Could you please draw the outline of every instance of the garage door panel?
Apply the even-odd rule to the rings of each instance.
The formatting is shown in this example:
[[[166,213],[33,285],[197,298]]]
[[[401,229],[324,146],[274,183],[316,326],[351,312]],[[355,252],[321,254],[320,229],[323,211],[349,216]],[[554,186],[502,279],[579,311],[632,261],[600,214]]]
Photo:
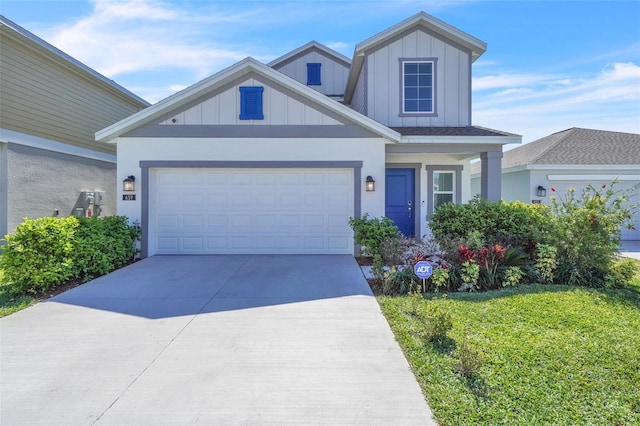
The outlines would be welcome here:
[[[354,197],[353,171],[339,169],[152,169],[150,192],[150,254],[211,253],[353,253],[353,235],[347,220],[353,215]]]

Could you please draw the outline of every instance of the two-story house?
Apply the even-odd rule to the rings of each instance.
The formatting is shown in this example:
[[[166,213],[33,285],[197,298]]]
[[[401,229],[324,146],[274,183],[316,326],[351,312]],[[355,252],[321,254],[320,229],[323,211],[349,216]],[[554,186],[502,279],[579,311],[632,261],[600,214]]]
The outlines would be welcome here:
[[[133,176],[135,188],[118,193],[118,213],[140,221],[143,230],[142,255],[206,253],[279,253],[354,254],[353,234],[347,219],[363,215],[391,217],[405,235],[421,236],[427,233],[428,215],[441,203],[466,201],[470,196],[469,160],[480,157],[482,166],[482,196],[496,201],[500,196],[500,168],[503,144],[521,142],[518,135],[471,125],[471,65],[487,48],[483,42],[427,14],[422,12],[356,45],[352,60],[314,41],[265,65],[250,57],[195,84],[146,109],[96,133],[97,141],[117,144],[119,180]]]
[[[96,142],[94,135],[96,131],[147,107],[149,103],[71,57],[5,17],[0,16],[0,240],[8,233],[12,233],[25,217],[116,214],[116,150],[114,146]],[[89,197],[97,191],[101,195],[99,199]]]

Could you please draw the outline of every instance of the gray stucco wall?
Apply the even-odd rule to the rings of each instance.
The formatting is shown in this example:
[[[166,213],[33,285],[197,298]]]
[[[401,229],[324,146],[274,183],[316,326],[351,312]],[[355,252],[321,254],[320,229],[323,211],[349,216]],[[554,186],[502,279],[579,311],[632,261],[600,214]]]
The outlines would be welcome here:
[[[24,217],[34,218],[54,215],[54,210],[59,210],[59,216],[69,216],[78,202],[81,191],[106,191],[106,201],[99,216],[115,215],[116,209],[116,164],[108,162],[89,159],[21,145],[9,143],[6,152],[7,168],[7,229],[5,233],[13,233],[17,225],[21,223]]]

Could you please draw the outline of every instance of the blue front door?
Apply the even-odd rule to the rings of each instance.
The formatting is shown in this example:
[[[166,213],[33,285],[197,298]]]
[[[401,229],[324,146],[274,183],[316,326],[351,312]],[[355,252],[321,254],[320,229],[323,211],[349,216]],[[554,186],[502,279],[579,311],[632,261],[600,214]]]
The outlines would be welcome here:
[[[415,197],[414,192],[415,170],[411,169],[397,168],[399,169],[386,169],[386,189],[385,216],[391,219],[403,234],[408,237],[413,237],[415,234]]]

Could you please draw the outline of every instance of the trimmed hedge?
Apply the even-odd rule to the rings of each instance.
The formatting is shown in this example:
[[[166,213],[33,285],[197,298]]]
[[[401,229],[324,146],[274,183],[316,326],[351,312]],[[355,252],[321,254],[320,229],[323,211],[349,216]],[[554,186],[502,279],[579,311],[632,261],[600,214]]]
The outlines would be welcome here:
[[[74,279],[85,281],[110,272],[132,261],[137,253],[136,243],[140,235],[138,226],[129,225],[126,217],[118,216],[111,216],[102,218],[80,218],[73,217],[57,218],[47,217],[35,219],[26,219],[16,230],[15,235],[6,235],[6,245],[2,247],[4,255],[0,257],[0,267],[4,272],[5,281],[13,283],[12,292],[16,294],[37,293],[43,292]]]
[[[484,243],[491,242],[502,236],[517,236],[539,241],[546,240],[545,236],[550,232],[549,223],[549,207],[539,204],[527,204],[519,201],[511,202],[491,202],[477,196],[465,204],[456,204],[450,203],[438,207],[429,220],[429,226],[435,238],[440,241],[448,239],[464,239],[471,233],[476,233],[482,236]]]

